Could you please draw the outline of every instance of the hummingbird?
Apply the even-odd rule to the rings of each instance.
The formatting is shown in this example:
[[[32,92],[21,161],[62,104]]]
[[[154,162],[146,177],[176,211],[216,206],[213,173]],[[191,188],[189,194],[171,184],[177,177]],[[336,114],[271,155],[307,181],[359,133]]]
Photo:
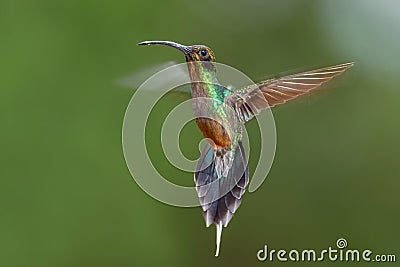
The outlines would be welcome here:
[[[271,79],[261,81],[243,88],[236,89],[220,85],[217,78],[215,53],[208,47],[203,45],[192,45],[188,46],[170,41],[143,41],[137,45],[155,45],[168,46],[176,49],[183,53],[187,63],[191,84],[191,93],[196,124],[209,143],[203,150],[198,161],[194,176],[196,189],[206,226],[216,224],[216,249],[215,256],[219,256],[222,228],[227,226],[239,207],[249,181],[247,162],[242,143],[242,134],[245,123],[250,120],[261,111],[281,104],[312,91],[353,66],[354,62],[346,63]]]

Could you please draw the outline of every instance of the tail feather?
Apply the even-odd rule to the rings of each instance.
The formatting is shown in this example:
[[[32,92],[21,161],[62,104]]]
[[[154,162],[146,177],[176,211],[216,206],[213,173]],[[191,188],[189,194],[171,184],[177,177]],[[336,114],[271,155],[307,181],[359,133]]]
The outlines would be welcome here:
[[[196,187],[207,228],[212,224],[215,224],[217,228],[217,247],[216,256],[218,256],[222,231],[222,227],[226,227],[239,207],[244,193],[248,183],[248,169],[243,147],[240,141],[235,152],[233,163],[226,176],[219,177],[216,168],[216,161],[221,160],[214,155],[214,151],[209,145],[204,149],[198,162],[197,169],[195,173],[195,179]]]
[[[219,255],[220,245],[221,238],[222,232],[222,224],[220,221],[220,223],[216,225],[216,232],[217,230],[216,237],[216,251],[215,256],[217,257]]]

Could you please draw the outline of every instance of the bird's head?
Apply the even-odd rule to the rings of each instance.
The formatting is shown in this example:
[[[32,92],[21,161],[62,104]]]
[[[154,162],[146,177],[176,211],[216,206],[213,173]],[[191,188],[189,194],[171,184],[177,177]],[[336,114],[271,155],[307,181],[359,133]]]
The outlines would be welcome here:
[[[199,61],[207,62],[207,61],[211,62],[215,62],[215,56],[212,50],[206,46],[202,45],[195,45],[187,46],[177,43],[169,41],[145,41],[137,44],[140,45],[158,45],[169,46],[174,48],[182,52],[185,56],[187,62],[201,62]]]
[[[216,76],[215,57],[213,51],[209,48],[205,46],[201,45],[195,45],[187,46],[177,43],[169,41],[147,41],[137,44],[140,45],[158,45],[169,46],[174,48],[182,52],[185,56],[188,67],[189,73],[190,78],[192,82],[192,86],[197,82],[201,81],[202,82],[215,83]]]

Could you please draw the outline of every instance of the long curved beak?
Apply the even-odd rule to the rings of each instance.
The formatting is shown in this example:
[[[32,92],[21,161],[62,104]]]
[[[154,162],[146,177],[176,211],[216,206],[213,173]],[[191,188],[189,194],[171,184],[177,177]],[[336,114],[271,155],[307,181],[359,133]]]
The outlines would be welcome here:
[[[192,52],[191,48],[187,46],[182,45],[178,43],[170,41],[146,41],[138,43],[138,45],[158,45],[169,46],[179,50],[180,51],[187,55]]]

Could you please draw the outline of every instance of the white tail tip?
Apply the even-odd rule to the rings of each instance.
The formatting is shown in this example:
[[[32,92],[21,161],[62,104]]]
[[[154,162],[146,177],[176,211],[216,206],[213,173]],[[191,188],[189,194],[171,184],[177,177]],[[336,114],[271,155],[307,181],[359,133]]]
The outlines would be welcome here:
[[[219,254],[220,246],[222,231],[222,222],[218,222],[220,223],[216,225],[216,232],[217,230],[216,237],[216,251],[215,256],[217,257]]]

